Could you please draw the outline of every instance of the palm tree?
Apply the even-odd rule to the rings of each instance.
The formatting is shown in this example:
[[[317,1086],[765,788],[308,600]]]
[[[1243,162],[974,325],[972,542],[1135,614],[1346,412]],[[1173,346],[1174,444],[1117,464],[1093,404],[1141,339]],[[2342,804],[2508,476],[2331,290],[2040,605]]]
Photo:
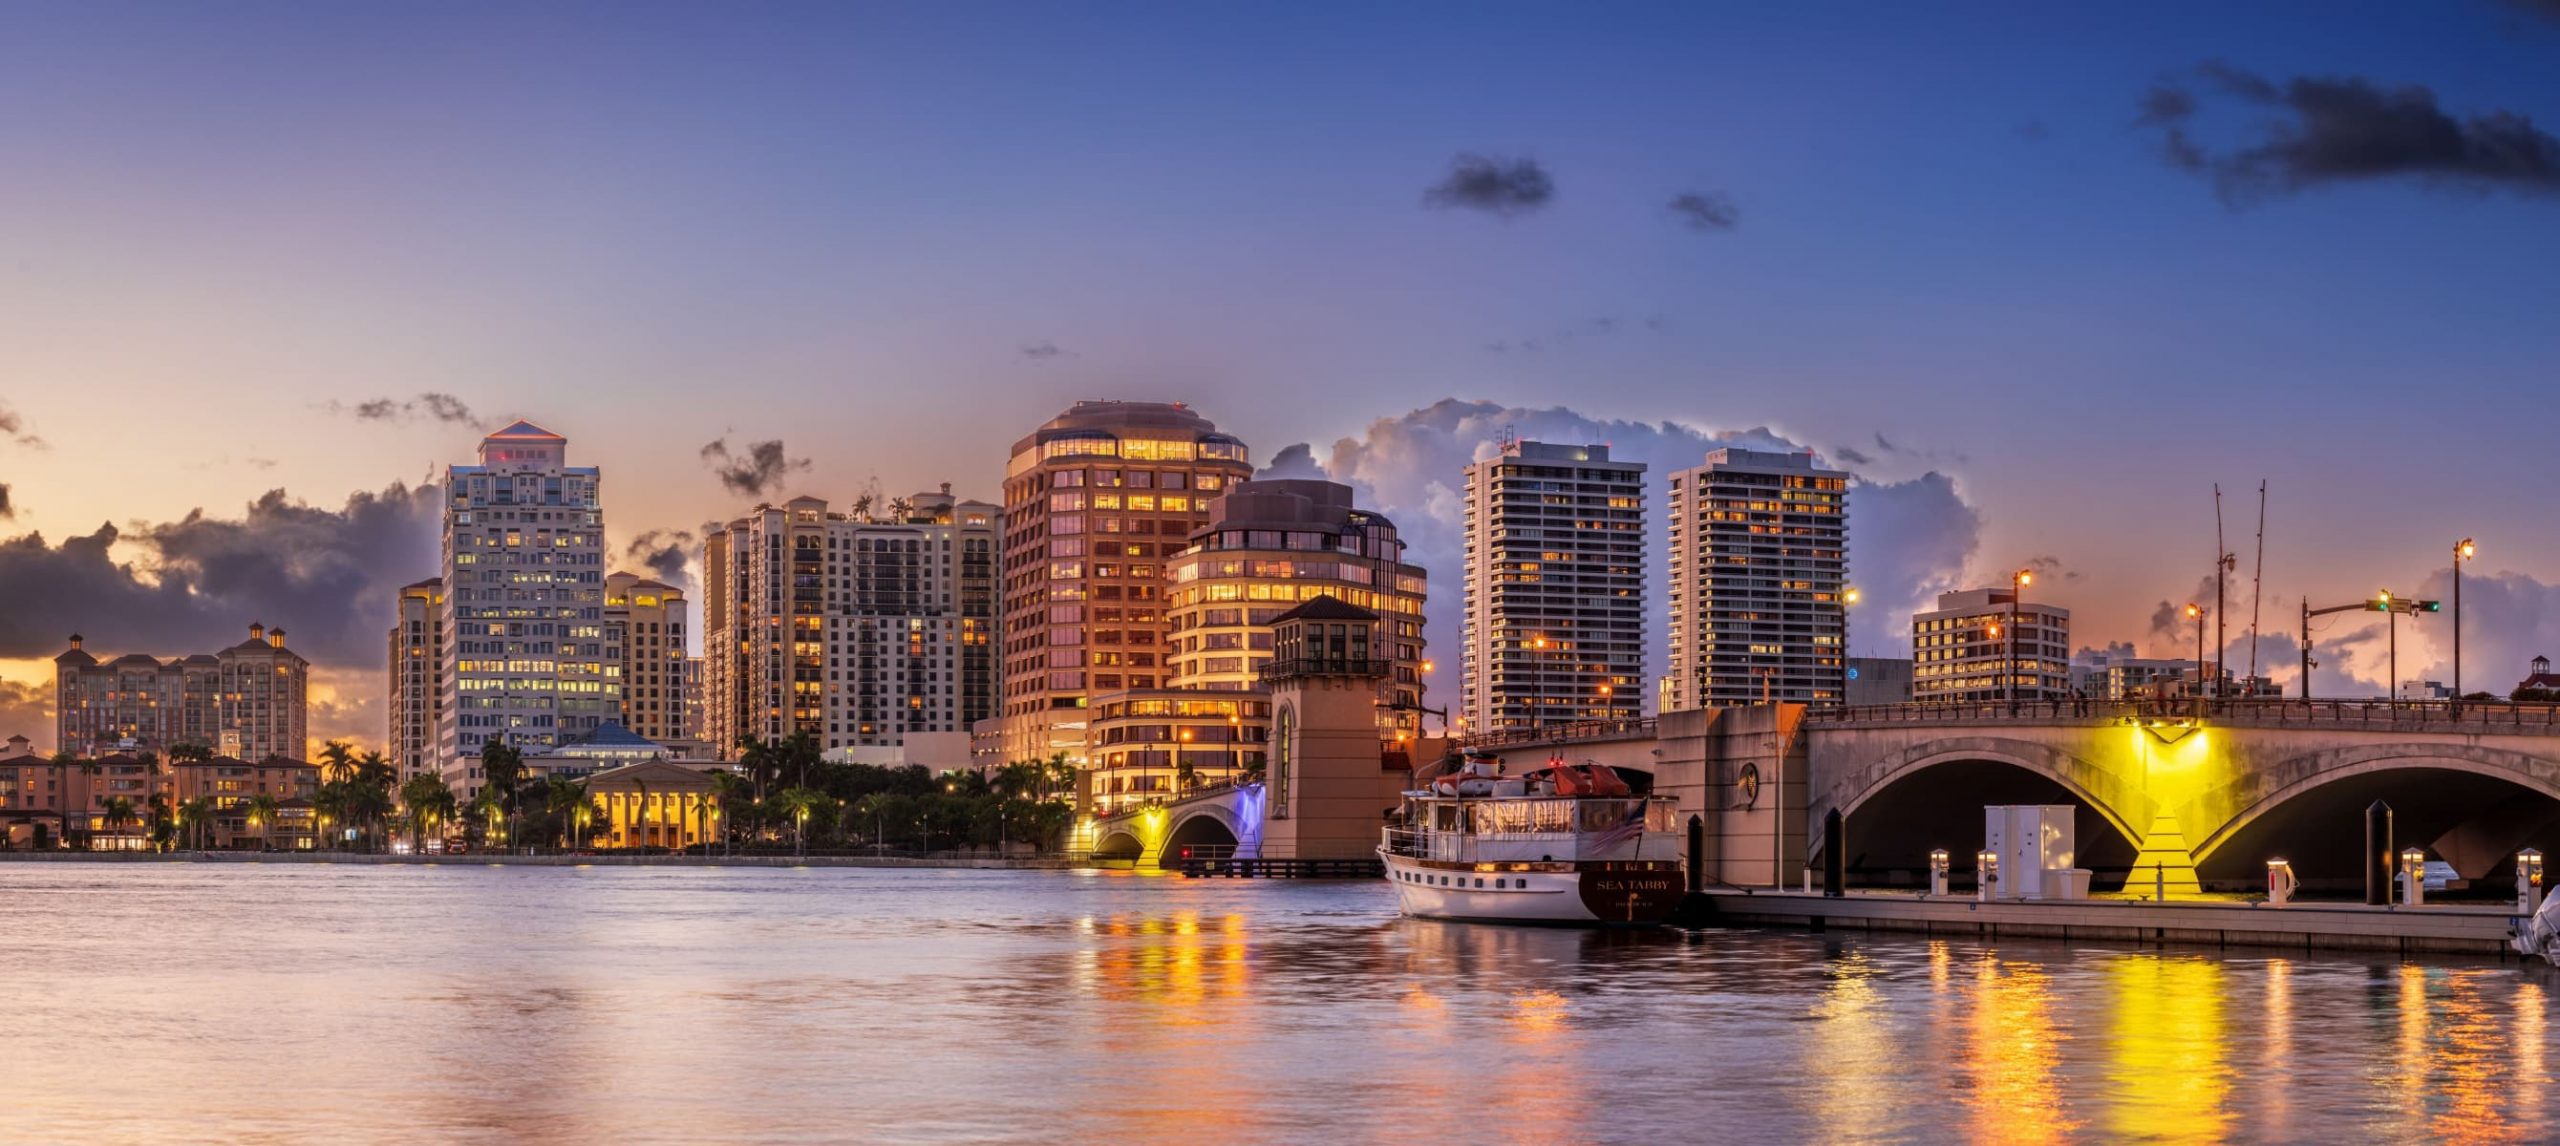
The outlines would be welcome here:
[[[746,779],[734,772],[721,770],[711,774],[716,805],[719,811],[729,819],[729,829],[722,834],[724,844],[733,838],[729,833],[735,831],[735,817],[743,801],[743,794],[747,784]]]
[[[346,740],[329,740],[319,754],[320,774],[323,782],[335,782],[353,778],[356,766],[356,756],[352,745]]]
[[[822,792],[804,787],[794,787],[781,792],[776,799],[780,806],[795,823],[795,854],[805,855],[806,825],[811,814],[833,804],[832,798]]]
[[[102,804],[102,819],[104,827],[111,833],[135,821],[135,806],[130,798],[121,795],[108,797]]]
[[[594,807],[584,783],[559,776],[550,776],[544,784],[544,801],[547,811],[560,818],[560,836],[563,847],[573,847],[572,834],[578,815]]]
[[[278,801],[270,794],[260,793],[249,798],[246,804],[251,824],[258,829],[261,849],[265,850],[269,845],[269,836],[278,808]]]
[[[526,772],[521,751],[507,744],[502,738],[490,741],[484,746],[481,756],[485,785],[484,792],[494,792],[497,799],[511,815],[520,811],[518,796]],[[513,843],[513,825],[508,821],[509,845]]]
[[[206,825],[212,820],[215,807],[213,799],[208,796],[199,796],[183,802],[178,809],[179,824],[190,833],[197,850],[203,850],[205,845],[203,837]]]
[[[148,798],[147,813],[150,841],[156,850],[166,850],[173,841],[177,827],[169,797],[165,792],[155,791]]]
[[[451,791],[442,780],[434,776],[420,775],[410,780],[400,788],[401,804],[406,810],[413,835],[413,847],[420,854],[425,853],[426,834],[430,825],[452,818],[456,803]]]

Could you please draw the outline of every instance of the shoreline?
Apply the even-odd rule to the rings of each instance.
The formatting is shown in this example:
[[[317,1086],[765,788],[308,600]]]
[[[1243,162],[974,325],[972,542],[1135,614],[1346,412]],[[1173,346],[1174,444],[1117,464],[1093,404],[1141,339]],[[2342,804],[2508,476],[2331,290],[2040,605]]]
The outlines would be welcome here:
[[[801,857],[756,855],[724,856],[657,855],[515,855],[507,854],[431,855],[307,852],[63,852],[0,852],[0,862],[83,863],[345,864],[364,866],[684,867],[750,867],[769,868],[824,867],[983,870],[1102,870],[1090,864],[1057,857],[923,857],[826,855]]]

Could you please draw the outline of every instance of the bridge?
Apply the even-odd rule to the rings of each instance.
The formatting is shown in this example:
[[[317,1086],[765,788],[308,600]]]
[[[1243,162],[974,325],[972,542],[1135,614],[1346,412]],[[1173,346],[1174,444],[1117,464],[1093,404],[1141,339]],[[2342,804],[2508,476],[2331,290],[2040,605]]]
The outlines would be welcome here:
[[[1944,847],[1965,871],[1982,840],[1984,804],[2075,805],[2080,866],[2095,869],[2101,889],[2158,866],[2182,888],[2263,886],[2265,860],[2285,857],[2309,887],[2361,887],[2364,806],[2379,798],[2394,809],[2395,848],[2420,847],[2470,880],[2499,876],[2522,846],[2560,854],[2560,705],[2251,699],[2162,702],[2059,701],[1810,708],[1789,705],[1676,712],[1655,720],[1559,726],[1478,743],[1513,755],[1543,754],[1644,768],[1708,828],[1710,878],[1740,884],[1794,884],[1807,858],[1822,856],[1821,823],[1833,809],[1844,815],[1843,860],[1853,883],[1898,884],[1924,881],[1928,851]]]
[[[1166,802],[1127,809],[1078,824],[1076,843],[1099,860],[1133,863],[1139,867],[1176,866],[1187,848],[1200,855],[1251,860],[1260,857],[1265,795],[1262,783],[1222,784],[1200,788]]]

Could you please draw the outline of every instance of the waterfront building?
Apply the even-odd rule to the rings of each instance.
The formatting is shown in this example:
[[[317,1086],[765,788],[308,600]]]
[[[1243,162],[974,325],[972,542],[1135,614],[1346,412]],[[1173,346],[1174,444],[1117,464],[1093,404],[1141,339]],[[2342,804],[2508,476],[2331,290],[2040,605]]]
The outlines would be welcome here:
[[[679,759],[685,756],[677,747],[642,736],[616,721],[608,721],[589,733],[567,743],[524,757],[526,783],[539,783],[554,777],[580,781],[595,774],[647,761]]]
[[[1197,790],[1253,780],[1265,773],[1272,707],[1263,690],[1143,689],[1105,693],[1093,700],[1083,757],[1090,764],[1088,809],[1105,815],[1139,805],[1163,802]]]
[[[1999,587],[1940,593],[1936,608],[1912,616],[1913,699],[1925,701],[2043,700],[2073,696],[2070,656],[2070,611],[2060,606],[2021,598],[2017,588]]]
[[[55,658],[56,745],[77,756],[166,751],[178,745],[193,745],[229,755],[300,757],[306,751],[309,662],[286,646],[284,629],[251,624],[247,640],[214,653],[163,659],[134,653],[103,661],[84,649],[81,635],[70,636],[70,648]]]
[[[684,739],[708,743],[709,733],[707,721],[705,657],[697,655],[686,655],[682,664],[682,715],[680,736]]]
[[[603,615],[609,656],[618,649],[622,702],[619,724],[641,737],[661,741],[685,738],[685,681],[687,602],[681,588],[626,572],[614,572],[605,577]]]
[[[603,529],[598,468],[568,465],[566,438],[521,420],[483,439],[479,463],[447,468],[442,546],[445,595],[437,770],[463,799],[481,786],[480,755],[487,742],[503,741],[531,754],[588,733],[622,712],[620,669],[607,651],[603,604]]]
[[[700,845],[716,837],[718,820],[717,789],[712,770],[654,759],[597,772],[587,779],[587,795],[602,809],[603,819],[588,838],[595,846],[614,848],[642,847],[678,849]]]
[[[1234,483],[1211,505],[1209,521],[1171,561],[1165,688],[1101,691],[1093,699],[1083,756],[1095,771],[1090,786],[1098,807],[1107,809],[1258,774],[1265,762],[1270,710],[1261,677],[1273,654],[1274,621],[1308,601],[1328,600],[1377,611],[1382,635],[1374,651],[1380,663],[1375,716],[1382,736],[1410,742],[1419,731],[1425,670],[1422,611],[1427,589],[1425,570],[1402,560],[1404,545],[1386,517],[1354,507],[1350,487],[1323,480],[1269,479]]]
[[[2131,655],[2129,646],[2116,646],[2106,650],[2083,649],[2069,662],[2070,692],[2077,697],[2112,700],[2153,699],[2196,695],[2201,674],[2196,660],[2184,658],[2147,658]]]
[[[1819,467],[1813,455],[1729,448],[1710,451],[1703,464],[1670,476],[1670,677],[1668,710],[1773,702],[1836,706],[1845,700],[1847,496],[1848,473]]]
[[[269,848],[306,851],[318,845],[318,823],[309,798],[318,790],[318,767],[299,760],[275,756],[252,762],[229,756],[180,760],[156,753],[118,752],[71,761],[36,753],[24,736],[12,736],[0,752],[0,837],[10,849],[47,849],[65,846],[96,851],[132,851],[150,848],[150,823],[155,807],[171,812],[199,796],[210,799],[214,814],[204,827],[204,845],[219,850]],[[273,819],[260,818],[255,800],[262,795],[275,803]]]
[[[878,508],[865,498],[849,513],[832,511],[824,499],[800,496],[779,507],[764,505],[710,533],[704,549],[706,737],[720,757],[734,759],[744,736],[776,741],[806,731],[822,749],[908,746],[929,738],[948,741],[949,755],[965,759],[970,724],[993,714],[996,692],[995,666],[997,506],[953,498],[947,485],[938,493],[917,494]]]
[[[1642,714],[1646,594],[1643,463],[1611,460],[1606,445],[1567,445],[1511,440],[1496,455],[1465,467],[1461,732],[1470,735],[1526,730],[1556,722],[1633,719]]]
[[[421,774],[436,774],[435,756],[443,697],[443,646],[444,595],[442,578],[430,578],[401,588],[397,602],[396,620],[388,636],[389,711],[386,740],[387,754],[400,783]]]
[[[1082,401],[1013,445],[1004,488],[1003,559],[1002,743],[1006,760],[1082,758],[1091,699],[1097,693],[1164,688],[1172,672],[1163,662],[1171,627],[1165,611],[1171,585],[1166,566],[1209,519],[1209,503],[1253,473],[1246,445],[1180,403]]]

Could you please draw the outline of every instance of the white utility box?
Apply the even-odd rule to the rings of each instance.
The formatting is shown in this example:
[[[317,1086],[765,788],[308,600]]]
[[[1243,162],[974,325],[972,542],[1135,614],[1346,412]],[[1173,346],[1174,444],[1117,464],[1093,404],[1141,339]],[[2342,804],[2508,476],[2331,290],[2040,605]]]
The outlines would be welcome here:
[[[1986,805],[1985,850],[1998,854],[2003,878],[1997,897],[2018,899],[2077,898],[2073,893],[2087,894],[2065,873],[2076,867],[2075,808],[2070,805]]]

